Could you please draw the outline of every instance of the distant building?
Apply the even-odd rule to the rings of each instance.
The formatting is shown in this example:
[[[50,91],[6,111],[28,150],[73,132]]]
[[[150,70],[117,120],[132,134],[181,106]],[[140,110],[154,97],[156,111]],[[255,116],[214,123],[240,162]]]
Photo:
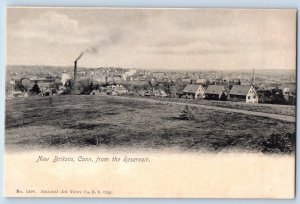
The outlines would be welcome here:
[[[105,79],[105,83],[108,84],[112,85],[114,82],[114,80],[112,76],[106,76]]]
[[[183,78],[182,79],[182,83],[189,84],[192,82],[191,78],[185,77]]]
[[[150,85],[150,82],[148,81],[142,81],[139,80],[135,81],[127,81],[128,86],[129,85],[133,85],[140,86]]]
[[[225,88],[225,86],[215,85],[209,85],[206,91],[205,92],[205,98],[209,100],[227,100],[228,96],[228,92]]]
[[[115,88],[116,86],[115,85],[111,85],[109,86],[101,87],[99,88],[99,92],[104,93],[108,95],[118,95],[116,91],[115,92],[116,88]]]
[[[154,78],[163,78],[165,75],[165,73],[163,72],[153,72],[152,75]]]
[[[183,97],[192,98],[196,99],[199,98],[204,98],[205,96],[205,90],[203,86],[201,85],[193,84],[189,84],[187,85],[186,85],[183,91]]]
[[[233,86],[230,92],[230,100],[233,101],[243,101],[247,103],[258,103],[258,95],[255,89],[252,85],[236,85],[234,86]]]
[[[163,78],[163,81],[166,82],[171,82],[171,79],[167,78]]]
[[[199,78],[201,79],[196,79],[196,82],[195,83],[204,85],[205,84],[207,83],[207,79],[205,78]]]
[[[164,90],[160,90],[160,97],[167,97],[168,96],[166,92]]]
[[[124,81],[129,80],[130,80],[130,76],[131,77],[133,81],[133,77],[132,77],[135,73],[136,75],[137,70],[133,69],[130,70],[126,71],[122,76],[122,77]]]
[[[40,88],[44,88],[45,89],[50,87],[54,85],[55,83],[55,78],[51,76],[44,76],[46,77],[41,77],[29,79],[32,81],[30,82],[36,82]],[[22,84],[28,83],[26,79],[23,79],[22,82]]]
[[[31,89],[34,84],[37,83],[39,87],[39,88],[43,88],[46,89],[52,86],[54,86],[55,82],[55,78],[51,76],[45,76],[47,77],[43,77],[27,78],[13,79],[10,80],[10,85],[14,86],[21,85],[27,90],[27,91]]]
[[[116,75],[114,76],[113,77],[113,83],[118,84],[122,83],[124,81],[121,75]]]
[[[112,85],[111,88],[113,96],[114,95],[120,95],[127,94],[128,92],[128,90],[124,87],[121,85],[115,85],[117,86]]]
[[[224,82],[223,78],[217,78],[213,79],[213,82],[215,85],[220,83],[224,83]]]

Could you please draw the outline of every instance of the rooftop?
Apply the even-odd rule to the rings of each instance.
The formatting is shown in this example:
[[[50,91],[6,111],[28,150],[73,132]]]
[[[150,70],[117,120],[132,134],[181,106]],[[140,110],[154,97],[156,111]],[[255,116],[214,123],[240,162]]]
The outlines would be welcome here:
[[[220,94],[220,92],[224,89],[226,88],[224,86],[216,85],[209,85],[206,91],[205,92],[205,93],[212,94]]]
[[[191,84],[187,84],[189,85],[186,85],[183,91],[183,92],[192,93],[196,93],[198,90],[200,86],[201,88],[201,85]]]
[[[231,90],[230,93],[230,95],[243,95],[243,96],[247,95],[247,94],[249,91],[251,87],[251,85],[234,85]]]

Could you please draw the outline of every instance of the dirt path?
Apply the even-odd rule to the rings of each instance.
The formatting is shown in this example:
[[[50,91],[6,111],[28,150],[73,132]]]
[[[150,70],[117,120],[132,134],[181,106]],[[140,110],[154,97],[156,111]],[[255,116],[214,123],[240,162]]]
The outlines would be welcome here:
[[[163,101],[155,100],[148,98],[132,98],[120,96],[111,96],[130,100],[135,100],[152,102],[156,103],[171,104],[175,104],[184,106],[187,105],[195,107],[207,108],[207,109],[223,111],[228,112],[240,113],[250,115],[265,117],[267,117],[279,120],[290,122],[295,122],[295,119],[297,119],[293,116],[291,116],[276,114],[267,113],[250,111],[238,109],[227,108],[212,106],[196,104],[185,103],[181,102],[177,102]]]

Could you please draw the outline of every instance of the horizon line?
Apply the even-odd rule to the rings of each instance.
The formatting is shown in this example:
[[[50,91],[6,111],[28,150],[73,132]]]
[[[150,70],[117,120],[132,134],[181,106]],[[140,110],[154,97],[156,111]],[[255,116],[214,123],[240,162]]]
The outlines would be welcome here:
[[[105,68],[113,68],[132,69],[136,69],[154,71],[240,71],[256,70],[279,70],[296,71],[297,66],[293,69],[285,68],[247,68],[243,69],[233,68],[218,68],[191,68],[187,69],[161,68],[145,68],[139,67],[141,68],[135,67],[131,67],[111,66],[102,66],[94,67],[78,66],[78,68],[90,69]],[[7,64],[4,66],[37,66],[58,67],[56,68],[63,67],[75,67],[71,65],[46,65],[36,64],[32,65],[26,64],[22,65],[18,64]]]

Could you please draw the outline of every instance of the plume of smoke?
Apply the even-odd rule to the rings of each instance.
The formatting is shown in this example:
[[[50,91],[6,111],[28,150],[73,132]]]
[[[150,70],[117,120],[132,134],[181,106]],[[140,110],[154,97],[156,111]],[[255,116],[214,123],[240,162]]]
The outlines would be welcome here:
[[[84,52],[81,52],[79,56],[76,58],[75,63],[77,61],[83,56]]]
[[[61,81],[64,86],[68,81],[72,79],[72,78],[69,74],[65,73],[63,73]]]
[[[98,52],[98,48],[94,46],[93,46],[89,48],[84,51],[84,53],[93,54],[97,54]]]
[[[79,56],[77,57],[75,61],[77,61],[85,54],[97,54],[98,52],[98,48],[93,46],[93,47],[88,48],[81,52]]]

